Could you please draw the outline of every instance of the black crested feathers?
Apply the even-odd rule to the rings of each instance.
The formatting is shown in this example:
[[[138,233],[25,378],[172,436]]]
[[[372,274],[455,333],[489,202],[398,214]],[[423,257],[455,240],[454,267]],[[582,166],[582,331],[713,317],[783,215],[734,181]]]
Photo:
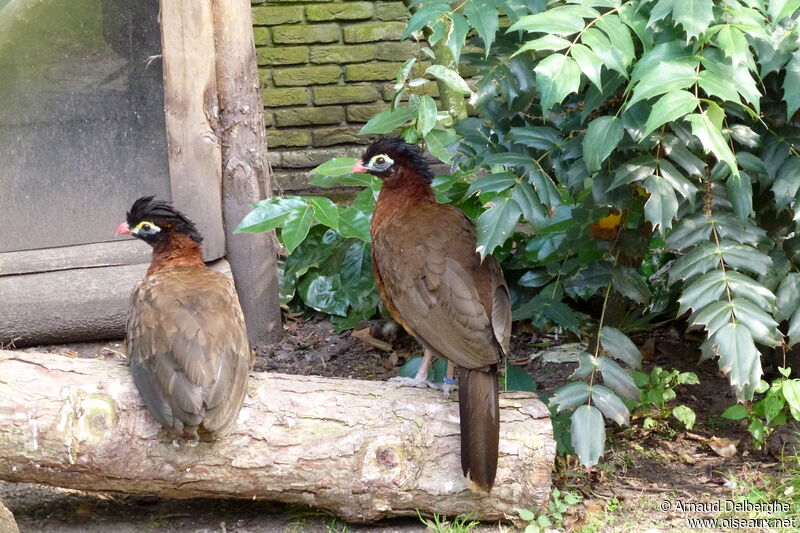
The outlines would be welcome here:
[[[363,162],[369,162],[375,155],[385,154],[393,159],[395,163],[407,168],[414,170],[429,183],[433,180],[433,173],[430,168],[430,162],[421,152],[417,146],[407,143],[401,137],[384,137],[373,142],[364,153],[362,157]]]
[[[136,200],[127,214],[127,222],[129,227],[133,228],[140,222],[144,220],[148,220],[160,226],[163,224],[169,225],[173,231],[184,233],[197,243],[202,243],[203,238],[192,221],[179,211],[169,202],[154,199],[154,196],[145,196]]]

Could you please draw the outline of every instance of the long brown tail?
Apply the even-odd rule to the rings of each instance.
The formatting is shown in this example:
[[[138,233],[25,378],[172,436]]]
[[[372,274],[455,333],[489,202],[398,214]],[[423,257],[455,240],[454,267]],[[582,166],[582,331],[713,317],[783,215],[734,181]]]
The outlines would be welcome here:
[[[482,490],[490,492],[494,483],[497,467],[499,439],[499,414],[497,366],[493,365],[487,370],[473,370],[461,368],[459,374],[459,402],[461,437],[461,464],[465,477],[469,474],[472,481]]]

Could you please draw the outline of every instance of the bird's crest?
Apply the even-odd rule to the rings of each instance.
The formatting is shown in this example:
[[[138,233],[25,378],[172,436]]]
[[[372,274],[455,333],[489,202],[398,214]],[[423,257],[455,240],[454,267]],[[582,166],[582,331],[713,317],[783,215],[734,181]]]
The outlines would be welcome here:
[[[187,235],[197,243],[201,243],[203,239],[193,222],[187,217],[173,206],[170,202],[159,200],[155,200],[155,196],[145,196],[136,200],[127,214],[127,220],[128,226],[132,229],[140,225],[144,222],[149,222],[157,227],[164,223],[170,223],[175,231],[178,231]]]
[[[396,163],[404,167],[415,170],[421,176],[429,183],[433,180],[433,173],[430,168],[430,162],[422,153],[417,146],[407,143],[401,137],[385,137],[377,140],[370,145],[364,153],[361,159],[363,163],[368,163],[377,156],[384,155],[389,157]]]

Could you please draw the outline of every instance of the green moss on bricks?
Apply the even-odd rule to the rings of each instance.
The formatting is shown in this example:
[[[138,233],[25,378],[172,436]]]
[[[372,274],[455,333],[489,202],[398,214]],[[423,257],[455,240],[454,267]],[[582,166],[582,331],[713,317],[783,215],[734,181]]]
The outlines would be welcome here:
[[[435,98],[439,96],[437,84],[433,81],[429,81],[429,82],[414,88],[412,93],[419,95],[427,95]],[[381,87],[381,91],[383,99],[389,101],[393,99],[395,94],[394,83],[386,83]],[[408,99],[408,93],[406,93],[401,100],[405,101]]]
[[[375,17],[382,21],[399,20],[405,20],[411,16],[408,10],[402,2],[376,2],[375,7]]]
[[[272,73],[271,69],[259,68],[258,70],[259,82],[262,87],[266,86],[270,83],[271,79],[271,75]]]
[[[398,71],[403,63],[387,62],[381,63],[372,63],[352,65],[345,66],[345,81],[365,81],[388,80],[395,79]]]
[[[275,123],[277,127],[314,125],[323,124],[337,124],[343,122],[345,117],[345,113],[342,107],[331,106],[318,108],[312,107],[294,108],[277,110],[274,112],[275,116]]]
[[[374,116],[390,107],[388,103],[377,103],[373,104],[369,104],[351,105],[347,107],[347,120],[351,122],[366,122]]]
[[[378,91],[374,86],[331,86],[315,87],[311,90],[314,104],[321,105],[347,103],[356,103],[373,102],[378,99]]]
[[[275,86],[302,86],[322,84],[329,84],[337,82],[340,77],[341,71],[339,66],[330,65],[332,66],[316,66],[289,68],[277,70],[273,70],[273,81]]]
[[[305,105],[309,103],[308,89],[304,88],[281,88],[277,89],[263,89],[263,102],[265,107],[277,107],[295,105]]]
[[[311,134],[309,130],[297,129],[281,129],[279,130],[269,130],[266,132],[267,136],[267,145],[269,148],[288,147],[301,147],[308,146],[311,141]]]
[[[281,46],[283,47],[268,47],[256,49],[257,61],[259,65],[282,65],[306,63],[308,59],[309,48],[305,46],[293,47]]]
[[[344,41],[347,43],[354,43],[383,41],[400,40],[405,30],[406,24],[402,22],[366,22],[368,23],[359,24],[344,28]]]
[[[342,144],[367,144],[372,140],[366,136],[360,136],[358,133],[360,127],[354,127],[344,126],[342,127],[314,128],[312,132],[312,145],[320,147]]]
[[[298,22],[302,21],[303,8],[300,6],[261,6],[252,8],[253,25],[274,25]]]
[[[256,27],[254,30],[254,41],[256,45],[262,45],[270,43],[270,34],[268,29],[264,28]]]
[[[369,19],[373,17],[373,4],[370,2],[348,2],[346,3],[337,3],[322,5],[309,5],[305,7],[306,13],[306,17],[309,21],[354,20]]]
[[[376,58],[380,60],[393,61],[397,61],[419,56],[419,46],[413,42],[407,41],[405,42],[394,42],[378,43],[376,46]]]
[[[277,26],[272,29],[272,39],[275,44],[293,44],[324,43],[335,42],[339,40],[340,34],[340,27],[336,24],[318,24],[314,25],[301,25]]]
[[[366,44],[368,45],[330,46],[319,46],[311,47],[310,52],[310,61],[313,63],[348,63],[365,62],[375,59],[376,55],[376,45]]]

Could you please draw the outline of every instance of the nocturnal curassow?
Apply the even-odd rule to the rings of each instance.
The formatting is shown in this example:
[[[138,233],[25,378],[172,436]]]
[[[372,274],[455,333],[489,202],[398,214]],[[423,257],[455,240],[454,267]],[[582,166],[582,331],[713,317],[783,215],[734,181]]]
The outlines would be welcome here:
[[[455,207],[437,202],[431,187],[432,173],[426,160],[417,148],[391,136],[374,142],[354,166],[352,172],[368,172],[382,179],[382,188],[371,220],[372,262],[378,290],[391,316],[424,346],[425,356],[416,380],[425,380],[432,355],[445,358],[460,367],[458,379],[462,469],[481,490],[490,491],[496,475],[499,438],[499,417],[497,367],[508,348],[511,320],[509,293],[501,268],[492,256],[482,259],[476,251],[476,229],[471,220]]]
[[[135,288],[131,297],[127,322],[127,346],[129,363],[134,380],[148,409],[161,424],[183,438],[197,440],[199,430],[213,440],[232,428],[244,399],[249,371],[253,361],[242,312],[233,281],[223,274],[206,268],[201,249],[202,237],[192,222],[170,204],[150,196],[137,199],[127,214],[127,221],[119,225],[116,232],[135,236],[152,246],[152,260],[145,277]]]

